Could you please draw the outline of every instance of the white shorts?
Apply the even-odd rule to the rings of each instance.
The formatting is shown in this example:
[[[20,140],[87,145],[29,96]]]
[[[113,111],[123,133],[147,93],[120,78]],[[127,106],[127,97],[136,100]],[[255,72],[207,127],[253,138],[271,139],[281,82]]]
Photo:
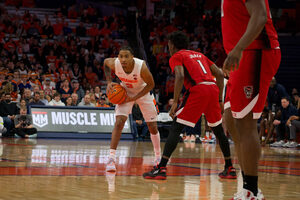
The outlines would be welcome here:
[[[148,93],[142,97],[136,100],[137,105],[138,104],[141,111],[146,122],[152,122],[157,121],[157,114],[156,103],[153,94]],[[119,115],[127,116],[132,113],[132,108],[135,102],[133,101],[123,104],[117,104],[115,109],[115,113],[117,117]]]

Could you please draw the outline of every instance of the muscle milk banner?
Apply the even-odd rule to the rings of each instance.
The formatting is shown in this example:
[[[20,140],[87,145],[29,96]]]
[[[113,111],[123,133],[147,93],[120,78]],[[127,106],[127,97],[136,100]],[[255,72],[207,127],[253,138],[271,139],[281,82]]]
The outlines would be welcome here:
[[[53,106],[41,107],[33,106],[35,107],[31,107],[31,111],[33,122],[34,127],[36,127],[38,131],[47,132],[67,132],[90,133],[111,133],[113,129],[115,122],[115,115],[113,109],[88,108],[80,107],[57,107]],[[128,118],[123,129],[123,133],[131,133],[131,127],[130,118]]]

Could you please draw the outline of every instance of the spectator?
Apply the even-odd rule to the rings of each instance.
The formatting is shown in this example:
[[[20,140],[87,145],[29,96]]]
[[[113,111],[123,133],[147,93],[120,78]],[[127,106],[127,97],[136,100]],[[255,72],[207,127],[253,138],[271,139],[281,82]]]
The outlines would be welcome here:
[[[25,99],[26,103],[27,106],[32,100],[31,91],[30,89],[26,89],[24,90],[23,99]]]
[[[33,127],[32,118],[32,116],[28,114],[27,113],[27,108],[25,107],[21,107],[20,112],[20,114],[15,117],[14,121],[15,127],[13,131],[15,133],[19,136],[23,138],[28,138],[29,136],[37,133],[37,129]]]
[[[96,101],[99,101],[102,95],[102,93],[99,86],[96,86],[94,90],[95,97]]]
[[[85,28],[83,23],[81,22],[80,21],[79,26],[76,27],[76,36],[82,37],[86,37],[86,28]]]
[[[51,95],[46,95],[45,98],[48,102],[47,106],[48,104],[49,106],[49,103],[52,99]]]
[[[13,128],[13,121],[15,117],[19,112],[18,108],[16,104],[16,103],[11,102],[11,97],[10,93],[6,93],[5,95],[5,99],[0,104],[0,115],[3,119],[4,123],[5,128],[6,126],[7,131],[6,135],[9,136],[11,128]]]
[[[65,102],[68,97],[70,97],[73,92],[71,88],[69,86],[69,81],[66,79],[65,79],[62,84],[62,89],[61,87],[58,91],[62,96],[61,98],[62,102]]]
[[[172,98],[168,100],[168,102],[164,107],[163,111],[168,112],[169,112],[169,111],[173,104],[174,100],[173,98]]]
[[[290,116],[286,124],[289,128],[290,132],[289,139],[290,140],[286,146],[286,147],[290,148],[294,148],[298,146],[297,142],[296,141],[296,135],[297,131],[300,131],[300,100],[298,103],[298,111],[297,115],[294,115]]]
[[[49,103],[50,106],[65,106],[65,104],[61,101],[60,97],[61,97],[59,93],[55,93],[53,96],[53,98]]]
[[[132,110],[133,124],[133,140],[136,140],[138,138],[139,142],[140,141],[144,140],[148,133],[148,127],[145,121],[138,105],[138,104],[135,103]],[[141,129],[141,134],[139,134],[138,130]]]
[[[86,94],[83,99],[78,105],[78,106],[91,107],[95,107],[95,104],[91,103],[90,100],[90,95],[88,94]]]
[[[85,94],[84,91],[80,85],[78,81],[79,80],[74,79],[73,81],[72,79],[72,85],[73,93],[76,93],[78,96],[79,101],[81,101]]]
[[[281,106],[282,104],[281,111],[281,119],[279,120],[275,119],[273,123],[276,126],[277,142],[276,142],[270,145],[274,147],[280,147],[288,145],[288,141],[286,144],[284,141],[286,132],[289,132],[289,127],[286,125],[289,123],[287,123],[291,116],[296,116],[298,115],[297,110],[290,102],[288,98],[287,97],[283,97],[281,100]]]
[[[281,106],[281,99],[284,97],[288,97],[288,95],[284,87],[276,81],[275,77],[273,77],[271,82],[270,85],[267,98],[268,100],[268,109],[272,111],[272,112],[276,112]]]
[[[44,102],[44,105],[48,105],[50,103],[48,101],[45,97],[45,92],[42,90],[39,91],[40,95],[40,100],[43,104]]]
[[[110,106],[106,104],[106,100],[105,96],[101,96],[101,99],[100,97],[98,104],[97,102],[96,107],[110,107]]]
[[[72,97],[68,97],[66,101],[66,105],[64,106],[73,106],[72,101]]]
[[[78,95],[77,93],[73,93],[71,96],[72,100],[72,104],[73,106],[77,106],[79,102]]]
[[[274,124],[273,126],[274,117],[272,113],[271,113],[267,107],[265,107],[262,113],[261,120],[259,124],[259,137],[263,146],[270,143],[270,138],[274,130]],[[267,137],[264,136],[267,135]]]
[[[44,106],[45,105],[40,99],[40,92],[36,92],[34,93],[34,97],[33,101],[31,101],[28,105],[28,107],[34,105],[40,105]]]
[[[50,95],[48,94],[52,95],[52,90],[55,89],[55,83],[51,81],[51,80],[48,76],[43,83],[43,90],[44,90],[46,95]]]
[[[25,99],[21,98],[18,104],[17,105],[19,109],[22,107],[26,106],[27,108],[27,105]]]

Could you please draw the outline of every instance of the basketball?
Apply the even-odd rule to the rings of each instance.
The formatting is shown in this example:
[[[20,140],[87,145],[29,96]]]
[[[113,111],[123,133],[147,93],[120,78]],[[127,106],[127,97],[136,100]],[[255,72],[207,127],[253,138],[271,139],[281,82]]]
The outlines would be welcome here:
[[[124,102],[127,96],[126,90],[119,84],[115,84],[117,85],[113,85],[113,89],[109,90],[107,96],[109,101],[114,104],[120,104]]]

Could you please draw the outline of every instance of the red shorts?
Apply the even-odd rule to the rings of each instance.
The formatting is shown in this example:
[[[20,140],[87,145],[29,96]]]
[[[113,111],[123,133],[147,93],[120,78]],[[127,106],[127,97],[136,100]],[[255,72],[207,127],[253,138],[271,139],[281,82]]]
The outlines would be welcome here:
[[[222,123],[222,118],[221,111],[219,103],[219,90],[216,84],[208,82],[210,83],[196,85],[189,89],[185,95],[183,102],[179,109],[176,113],[177,118],[176,122],[192,127],[194,127],[197,122],[200,118],[203,113],[204,113],[210,127],[215,127]]]
[[[238,70],[230,73],[230,77],[227,85],[224,109],[231,107],[232,114],[234,118],[244,118],[248,113],[253,112],[253,118],[256,119],[260,118],[263,109],[266,101],[267,96],[270,83],[272,78],[276,73],[280,64],[281,56],[280,49],[273,49],[269,50],[245,50],[241,59]]]

